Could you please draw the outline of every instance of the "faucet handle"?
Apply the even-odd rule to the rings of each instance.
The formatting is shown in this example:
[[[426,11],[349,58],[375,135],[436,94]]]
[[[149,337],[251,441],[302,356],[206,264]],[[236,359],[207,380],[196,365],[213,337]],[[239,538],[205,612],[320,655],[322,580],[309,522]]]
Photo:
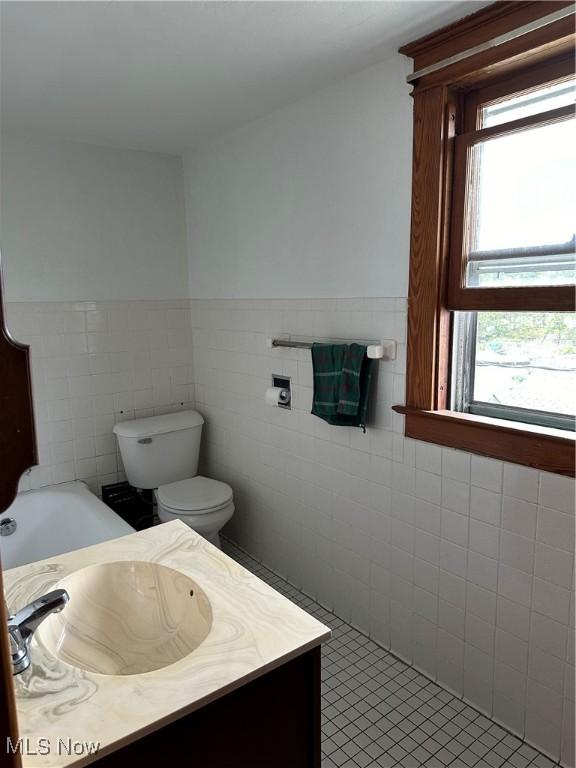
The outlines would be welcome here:
[[[11,635],[17,642],[19,637],[26,645],[30,640],[34,632],[49,614],[60,612],[69,601],[69,596],[67,591],[63,589],[56,589],[42,596],[24,607],[15,614],[8,617],[8,624]]]

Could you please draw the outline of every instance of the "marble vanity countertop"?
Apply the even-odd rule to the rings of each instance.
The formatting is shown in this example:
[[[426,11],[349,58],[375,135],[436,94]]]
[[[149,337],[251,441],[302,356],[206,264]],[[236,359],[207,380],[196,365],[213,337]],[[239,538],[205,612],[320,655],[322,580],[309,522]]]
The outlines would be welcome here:
[[[27,671],[14,678],[24,768],[83,766],[203,706],[323,642],[331,634],[327,628],[209,543],[180,521],[173,521],[153,528],[42,561],[5,571],[4,578],[9,609],[13,612],[52,589],[64,578],[87,566],[109,562],[126,561],[155,562],[185,574],[201,586],[210,603],[213,621],[210,632],[192,653],[166,667],[145,673],[127,675],[99,674],[82,670],[55,658],[44,645],[40,631],[36,633],[32,642],[32,665]],[[81,744],[99,742],[99,752],[91,754]],[[67,754],[73,747],[77,754]]]

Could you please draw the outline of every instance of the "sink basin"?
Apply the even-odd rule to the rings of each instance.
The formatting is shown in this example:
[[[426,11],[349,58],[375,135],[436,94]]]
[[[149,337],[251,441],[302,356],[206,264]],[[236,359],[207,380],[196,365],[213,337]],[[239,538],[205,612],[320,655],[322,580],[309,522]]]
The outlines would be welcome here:
[[[56,585],[68,591],[71,600],[61,613],[51,615],[36,631],[37,640],[57,658],[73,666],[95,673],[110,675],[134,675],[158,670],[180,660],[196,649],[209,634],[212,623],[212,611],[206,594],[192,579],[178,571],[156,563],[139,561],[121,561],[94,565],[75,571]]]

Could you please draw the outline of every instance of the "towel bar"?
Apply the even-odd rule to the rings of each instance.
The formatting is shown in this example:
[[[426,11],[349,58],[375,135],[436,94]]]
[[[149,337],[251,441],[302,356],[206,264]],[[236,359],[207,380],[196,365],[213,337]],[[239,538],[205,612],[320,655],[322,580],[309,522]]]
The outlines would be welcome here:
[[[367,356],[372,359],[392,360],[396,359],[396,342],[393,340],[384,340],[380,342],[368,341],[361,341],[345,339],[337,339],[335,340],[323,340],[319,343],[361,343],[366,345],[367,349]],[[310,341],[276,338],[267,339],[267,346],[270,348],[286,348],[311,349],[314,342]]]

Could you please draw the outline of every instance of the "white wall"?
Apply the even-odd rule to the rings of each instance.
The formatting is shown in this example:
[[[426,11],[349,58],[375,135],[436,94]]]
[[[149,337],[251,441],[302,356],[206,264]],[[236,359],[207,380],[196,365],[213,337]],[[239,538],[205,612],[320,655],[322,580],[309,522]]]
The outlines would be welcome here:
[[[309,333],[318,337],[405,338],[406,299],[376,299],[240,300],[198,300],[192,302],[195,407],[205,415],[204,473],[231,483],[237,511],[225,531],[233,540],[309,594],[434,679],[568,767],[574,767],[574,482],[568,478],[403,438],[403,419],[390,405],[404,401],[405,344],[400,342],[398,359],[378,363],[378,379],[367,430],[331,426],[311,414],[313,376],[309,351],[266,347],[266,337],[278,333]],[[292,377],[294,407],[289,411],[264,405],[264,393],[273,372]]]
[[[406,296],[409,232],[411,161],[411,101],[405,79],[410,66],[404,58],[396,56],[223,137],[212,145],[185,157],[185,171],[191,287],[192,298],[262,298]]]
[[[8,327],[17,339],[30,345],[39,464],[21,479],[21,489],[82,478],[98,493],[103,485],[124,478],[112,430],[115,421],[189,407],[193,398],[184,198],[181,158],[169,155],[107,148],[68,142],[47,142],[8,135],[2,137],[1,239]]]
[[[574,485],[569,479],[403,438],[403,419],[390,408],[404,399],[411,170],[411,99],[404,78],[407,65],[397,56],[222,138],[185,161],[192,305],[195,402],[205,416],[204,471],[233,485],[237,511],[226,531],[235,541],[387,647],[565,765],[573,766],[574,595],[573,586]],[[311,415],[312,373],[309,352],[266,348],[266,337],[282,333],[328,338],[397,338],[398,360],[381,364],[368,432],[331,426]],[[274,372],[293,377],[293,410],[287,411],[264,406],[264,392]]]
[[[186,298],[188,294],[182,170],[179,156],[107,148],[69,142],[49,142],[3,135],[1,146],[2,193],[0,229],[6,301],[58,301]]]

